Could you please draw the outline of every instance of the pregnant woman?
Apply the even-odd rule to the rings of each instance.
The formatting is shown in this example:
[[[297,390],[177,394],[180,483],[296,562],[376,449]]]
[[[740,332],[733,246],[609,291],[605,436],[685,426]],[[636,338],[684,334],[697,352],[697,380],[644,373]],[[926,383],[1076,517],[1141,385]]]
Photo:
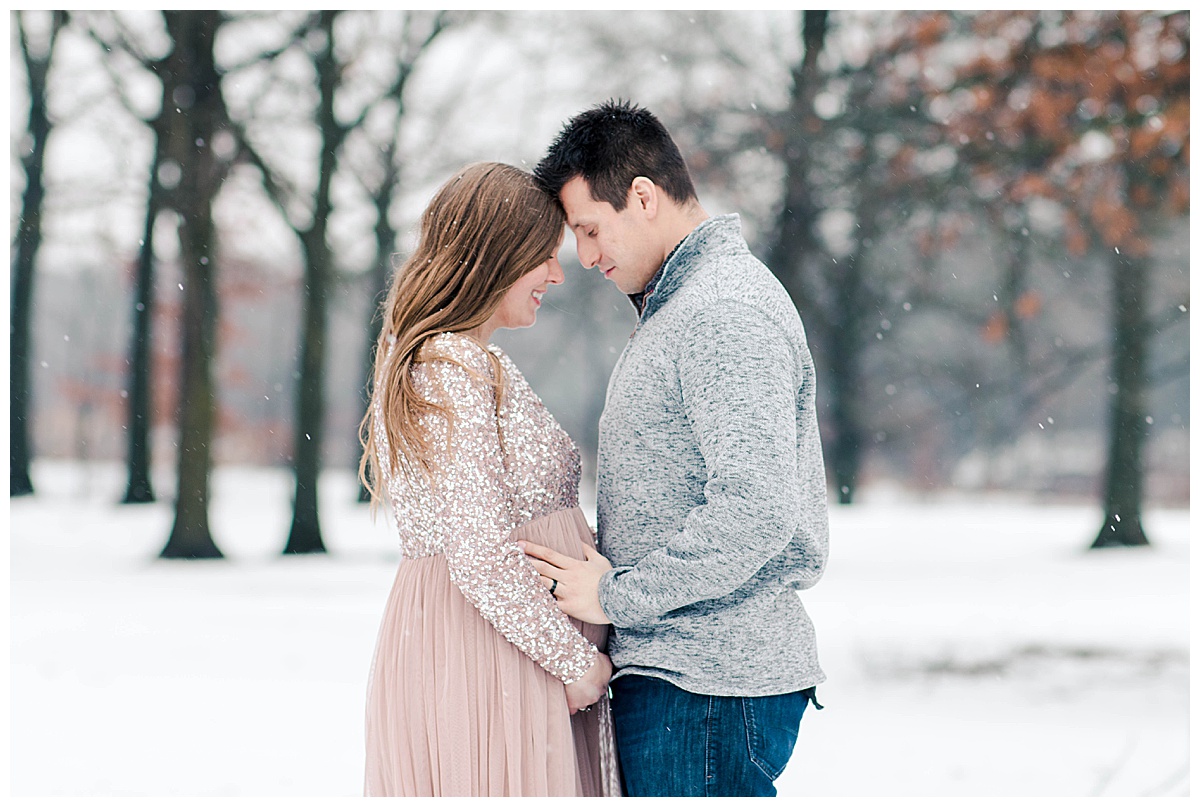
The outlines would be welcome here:
[[[579,452],[506,354],[488,341],[497,329],[533,326],[544,292],[565,280],[556,256],[563,237],[564,213],[522,170],[495,162],[464,167],[438,190],[422,217],[419,246],[397,273],[385,304],[371,403],[363,423],[364,454],[360,474],[376,501],[387,501],[394,517],[403,556],[382,619],[367,692],[365,794],[387,796],[593,796],[621,794],[606,690],[612,667],[604,651],[607,628],[567,618],[515,542],[530,541],[582,558],[580,541],[593,544],[593,534],[578,506]]]

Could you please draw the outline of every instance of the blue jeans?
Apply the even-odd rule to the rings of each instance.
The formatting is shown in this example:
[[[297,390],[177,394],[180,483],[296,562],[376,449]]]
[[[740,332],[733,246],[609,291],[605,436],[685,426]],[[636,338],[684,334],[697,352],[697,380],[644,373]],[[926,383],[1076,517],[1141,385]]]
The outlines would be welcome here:
[[[813,690],[763,697],[733,697],[698,695],[681,689],[661,679],[630,674],[611,682],[612,706],[617,746],[626,796],[775,796],[774,780],[781,774],[793,751],[801,719]]]

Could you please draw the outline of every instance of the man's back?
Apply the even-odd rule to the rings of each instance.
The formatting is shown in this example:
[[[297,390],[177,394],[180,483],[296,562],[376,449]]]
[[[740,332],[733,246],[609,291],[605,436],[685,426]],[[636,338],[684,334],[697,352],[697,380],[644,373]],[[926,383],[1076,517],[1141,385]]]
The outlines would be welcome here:
[[[704,221],[680,246],[645,297],[642,317],[613,374],[600,427],[598,503],[600,549],[617,567],[601,585],[601,604],[615,627],[609,651],[621,674],[636,673],[665,679],[694,693],[761,697],[804,689],[825,680],[817,661],[814,631],[795,590],[813,585],[823,572],[828,540],[825,481],[814,407],[815,375],[798,314],[780,284],[744,245],[736,215]]]

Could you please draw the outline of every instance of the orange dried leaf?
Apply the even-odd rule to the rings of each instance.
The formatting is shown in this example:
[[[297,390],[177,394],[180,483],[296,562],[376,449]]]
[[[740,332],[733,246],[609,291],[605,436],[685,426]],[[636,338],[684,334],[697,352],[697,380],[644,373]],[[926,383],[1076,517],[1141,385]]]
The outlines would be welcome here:
[[[1020,319],[1027,320],[1036,317],[1040,312],[1042,308],[1042,297],[1037,291],[1031,289],[1024,292],[1018,297],[1013,306],[1013,312]]]
[[[1068,253],[1074,257],[1082,257],[1087,253],[1088,244],[1086,236],[1078,232],[1067,233],[1066,242]]]
[[[1003,311],[998,311],[993,313],[981,330],[981,336],[984,342],[991,344],[995,344],[1004,340],[1008,333],[1009,329],[1007,317]]]

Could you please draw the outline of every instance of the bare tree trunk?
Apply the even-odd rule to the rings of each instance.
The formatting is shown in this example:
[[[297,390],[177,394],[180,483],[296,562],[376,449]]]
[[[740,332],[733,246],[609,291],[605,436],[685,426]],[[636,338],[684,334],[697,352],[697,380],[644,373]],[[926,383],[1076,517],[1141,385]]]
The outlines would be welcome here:
[[[789,106],[783,126],[784,197],[776,223],[775,240],[769,252],[768,264],[780,279],[803,317],[819,318],[805,280],[805,260],[814,258],[818,252],[814,226],[818,210],[812,195],[809,174],[811,155],[810,141],[819,131],[820,123],[812,109],[818,83],[817,60],[824,45],[828,11],[804,11],[802,37],[805,49],[801,64],[792,68],[792,87]]]
[[[166,70],[162,70],[163,90],[163,111],[154,126],[155,148],[148,179],[148,196],[142,243],[139,251],[135,285],[135,300],[132,331],[129,348],[128,408],[127,413],[127,464],[128,482],[122,503],[146,503],[155,501],[150,475],[150,428],[152,424],[150,373],[154,295],[154,257],[153,234],[155,221],[163,206],[163,190],[157,176],[163,157],[164,145],[160,122],[165,119],[174,89],[174,81],[169,79]]]
[[[155,496],[150,477],[150,431],[152,424],[152,397],[150,389],[153,311],[155,302],[154,229],[157,217],[164,208],[172,206],[168,189],[160,182],[159,173],[167,158],[166,147],[173,116],[177,116],[175,95],[180,82],[174,65],[168,57],[154,59],[146,55],[121,32],[116,35],[115,47],[138,62],[161,82],[159,113],[151,119],[144,119],[124,93],[119,93],[126,109],[150,128],[154,146],[147,177],[147,197],[142,239],[139,247],[134,284],[134,302],[131,333],[127,355],[126,403],[127,485],[122,504],[154,502]],[[114,42],[89,29],[92,39],[107,53],[114,51]],[[119,67],[106,61],[103,65],[120,91]]]
[[[214,41],[221,22],[220,11],[164,11],[175,49],[168,59],[179,84],[174,100],[180,112],[170,118],[168,151],[182,168],[176,208],[180,216],[180,258],[184,271],[184,295],[178,481],[174,524],[161,558],[216,558],[223,557],[212,538],[208,520],[209,483],[216,394],[211,370],[216,338],[217,302],[215,289],[216,251],[212,204],[225,174],[212,149],[212,135],[221,128],[226,117],[214,55]]]
[[[878,239],[882,200],[875,194],[863,193],[858,200],[855,212],[857,222],[854,251],[829,277],[833,295],[831,310],[827,312],[829,328],[825,336],[826,362],[823,368],[834,435],[829,455],[839,504],[852,504],[866,447],[866,416],[863,410],[863,359],[868,343],[868,316],[877,313],[868,297],[868,252]],[[872,133],[866,132],[865,143],[851,182],[855,187],[870,188],[869,172],[873,170],[877,156],[872,143]]]
[[[863,248],[860,244],[855,253],[848,258],[834,288],[836,302],[826,349],[826,365],[824,369],[834,436],[829,454],[839,504],[851,504],[856,491],[865,445],[864,417],[860,401],[862,386],[863,335],[865,327],[865,312],[863,308],[862,276]]]
[[[394,139],[385,151],[384,159],[385,171],[383,179],[373,198],[376,215],[375,235],[376,255],[369,273],[368,281],[371,292],[371,305],[369,314],[364,354],[364,385],[362,389],[361,412],[365,416],[373,385],[375,351],[382,329],[382,313],[381,305],[387,293],[393,252],[397,234],[389,219],[389,212],[398,182],[399,170],[395,159],[397,144]],[[371,493],[360,482],[358,502],[369,502]],[[356,449],[361,450],[356,431]]]
[[[321,50],[315,57],[320,99],[317,112],[317,126],[322,138],[317,189],[311,226],[300,234],[305,258],[304,312],[301,339],[301,356],[297,394],[293,457],[295,484],[293,519],[284,554],[293,554],[325,552],[319,521],[318,492],[324,414],[325,342],[327,331],[327,301],[333,267],[332,255],[327,242],[327,221],[332,207],[330,191],[338,151],[345,133],[334,116],[334,99],[340,79],[340,69],[334,53],[334,22],[338,12],[322,11],[319,26],[325,35]]]
[[[26,182],[24,190],[12,269],[10,335],[10,497],[34,493],[30,472],[32,454],[29,433],[31,390],[30,360],[31,356],[33,295],[36,259],[41,242],[41,222],[45,189],[43,176],[46,146],[52,128],[47,105],[47,82],[56,36],[67,21],[66,12],[54,11],[48,45],[44,55],[36,56],[31,52],[22,15],[27,12],[12,13],[17,26],[22,54],[27,73],[30,102],[27,129],[31,141],[29,153],[21,155]]]
[[[1028,367],[1031,354],[1029,330],[1024,320],[1027,315],[1019,309],[1019,304],[1028,289],[1028,275],[1031,262],[1028,229],[1027,212],[1021,207],[1021,226],[1001,229],[1008,236],[1007,251],[1007,264],[1001,290],[1001,306],[1005,314],[1007,327],[1006,338],[1012,368],[1010,400],[1005,427],[1006,441],[1013,441],[1023,425],[1021,421],[1029,410],[1027,403],[1029,395],[1027,387]]]
[[[1110,393],[1110,411],[1108,464],[1105,482],[1104,522],[1091,548],[1095,549],[1115,546],[1141,546],[1149,544],[1141,523],[1141,508],[1144,471],[1143,450],[1147,431],[1146,416],[1148,332],[1145,309],[1147,293],[1148,258],[1117,253],[1112,256],[1113,291],[1112,374]]]
[[[327,331],[327,304],[330,267],[330,256],[324,242],[326,228],[322,225],[315,227],[304,239],[306,259],[303,320],[301,342],[300,375],[297,388],[293,459],[295,486],[293,519],[284,554],[297,554],[325,552],[319,521],[318,492],[324,412],[325,339]]]
[[[998,308],[994,315],[1002,319],[1004,345],[1007,351],[1007,373],[993,400],[982,401],[975,409],[979,424],[977,438],[988,450],[987,485],[1005,484],[997,481],[998,447],[1014,444],[1021,433],[1024,422],[1037,403],[1029,384],[1031,351],[1030,331],[1025,319],[1029,314],[1021,309],[1023,297],[1029,292],[1028,274],[1031,261],[1031,247],[1027,226],[1027,212],[1022,208],[1006,201],[986,206],[984,212],[993,229],[1004,255],[1001,277],[996,292]],[[1020,220],[1010,221],[1005,214],[1020,213]]]
[[[853,398],[840,393],[843,379],[824,375],[827,367],[836,373],[843,369],[834,354],[842,340],[832,321],[820,307],[811,272],[817,272],[823,256],[816,236],[815,223],[820,211],[813,195],[810,175],[813,140],[819,135],[821,124],[812,107],[820,80],[817,63],[825,42],[829,11],[804,11],[802,18],[803,57],[800,64],[792,67],[792,85],[788,110],[783,122],[783,199],[775,227],[775,240],[768,252],[768,264],[788,292],[803,319],[814,354],[824,354],[821,375],[833,379],[825,388],[834,401]],[[839,489],[845,490],[837,469],[840,465],[857,467],[857,441],[844,424],[839,423],[836,430],[839,440],[829,451]]]

